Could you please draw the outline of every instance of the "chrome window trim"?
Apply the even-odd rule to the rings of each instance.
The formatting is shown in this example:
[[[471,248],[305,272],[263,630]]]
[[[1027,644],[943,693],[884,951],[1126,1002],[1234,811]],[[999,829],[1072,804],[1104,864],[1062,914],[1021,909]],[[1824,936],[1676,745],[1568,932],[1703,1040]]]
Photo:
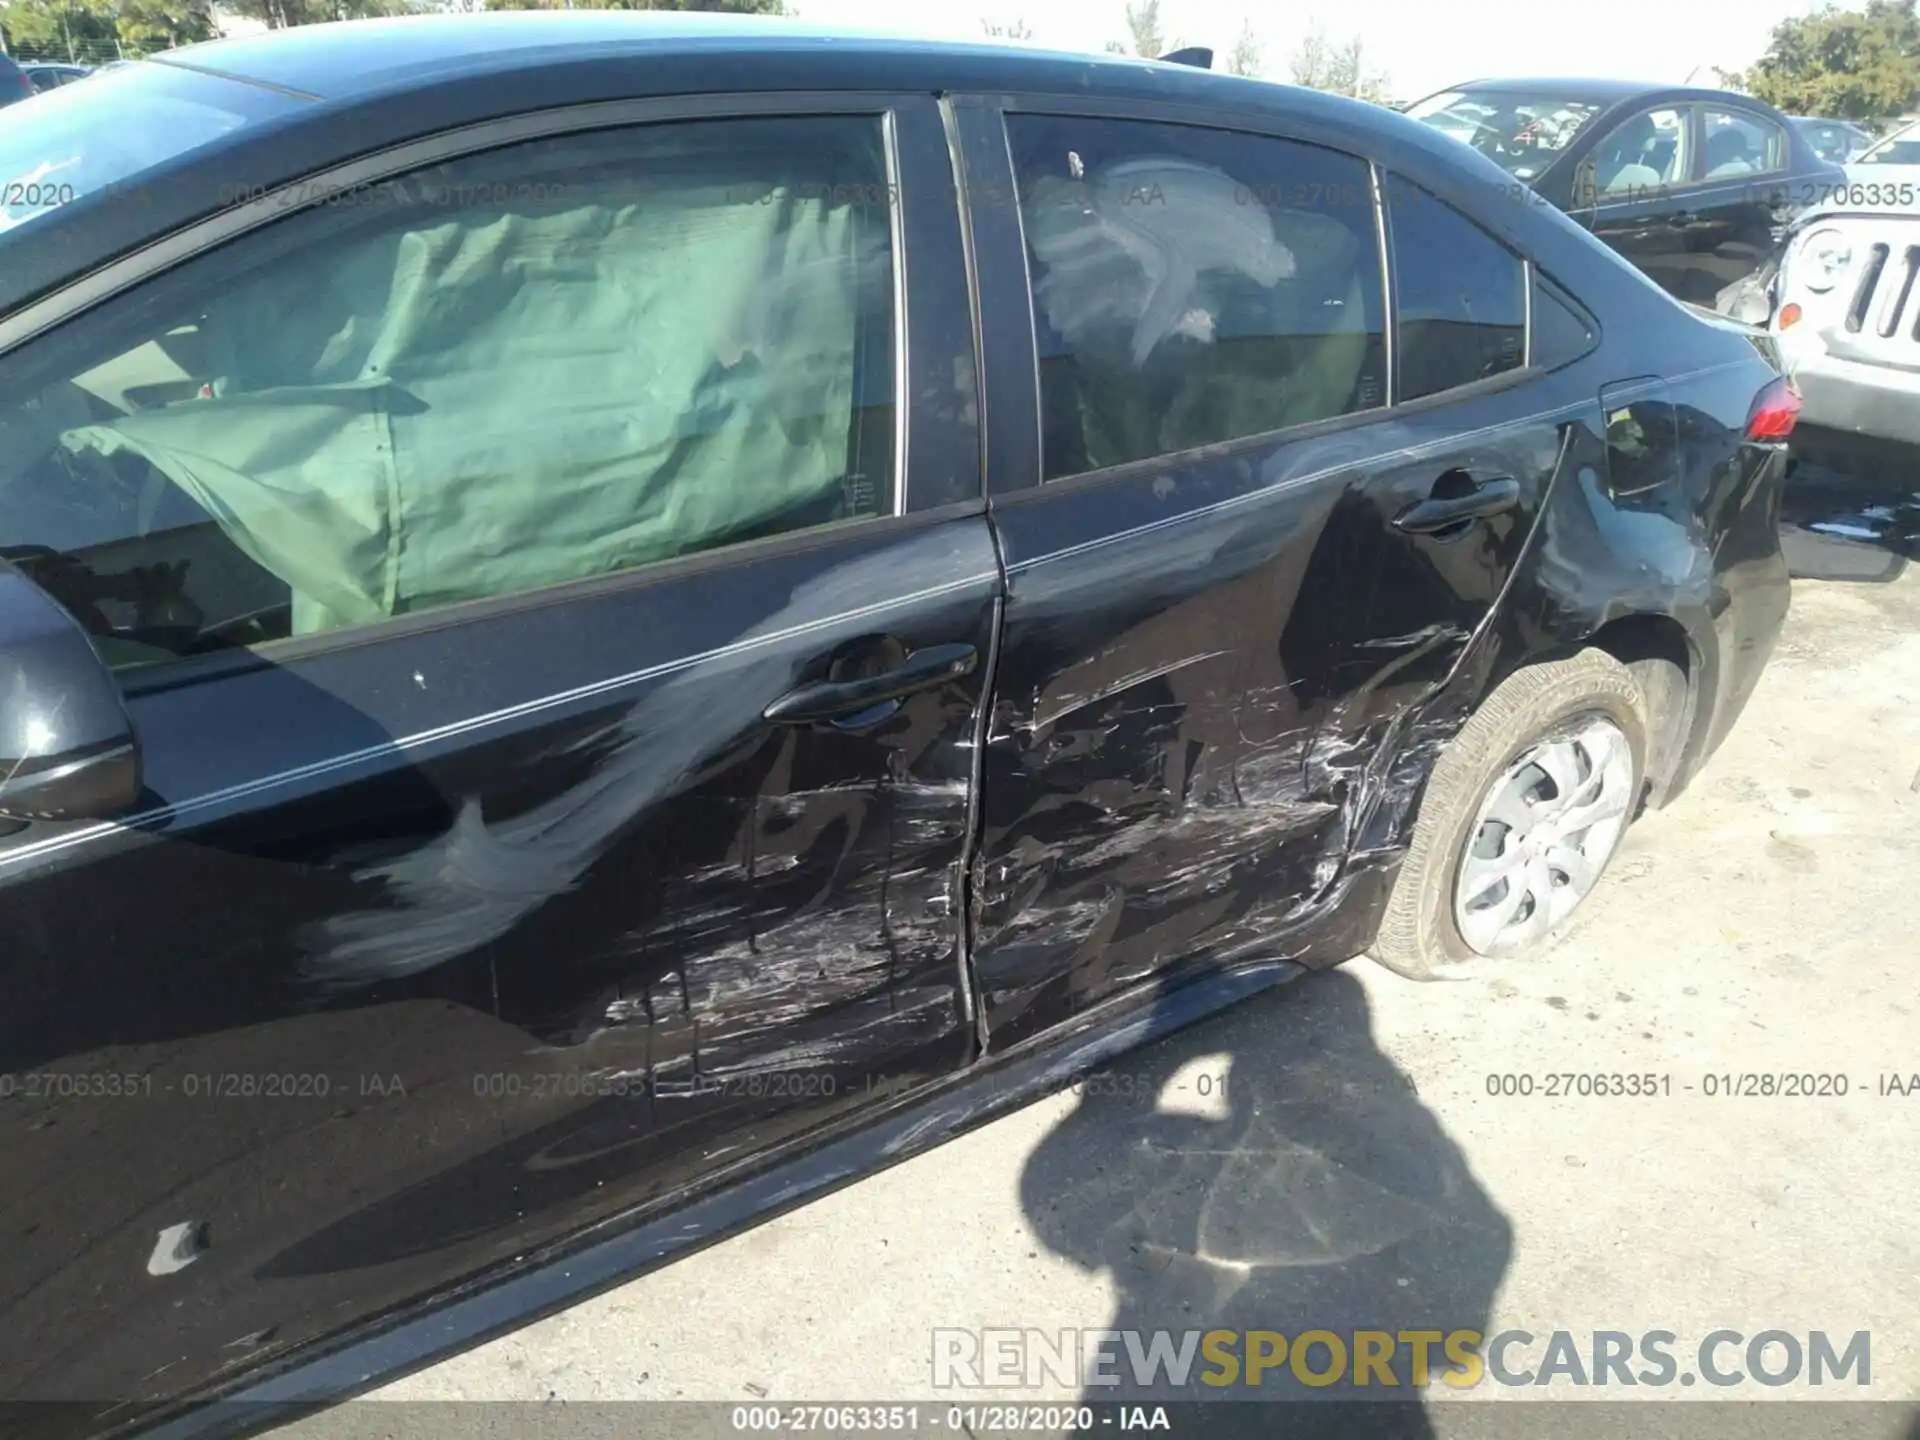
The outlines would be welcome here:
[[[1045,408],[1038,343],[1038,319],[1032,251],[1025,228],[1025,212],[1021,194],[1021,178],[1017,161],[1012,150],[1011,126],[1008,122],[1008,111],[1002,110],[999,127],[1012,192],[1010,201],[1019,242],[1028,333],[1032,336],[1032,369],[1035,431],[1034,440],[1040,486],[1044,488],[1053,479],[1046,474]],[[1124,118],[1106,115],[1081,117],[1111,120]]]
[[[978,252],[965,163],[965,149],[952,95],[941,95],[937,107],[946,144],[958,220],[967,299],[974,386],[974,398],[979,437],[978,454],[978,494],[984,498],[990,493],[988,467],[988,399],[985,375],[982,305],[978,269]]]
[[[891,504],[890,517],[906,514],[909,397],[910,393],[907,254],[905,242],[905,204],[896,111],[891,104],[881,115],[883,155],[891,265],[893,314],[890,327],[893,353],[894,402]]]
[[[1398,399],[1397,366],[1397,285],[1393,267],[1385,194],[1385,171],[1378,161],[1368,161],[1382,289],[1382,324],[1384,380],[1382,407],[1390,411]]]
[[[1530,257],[1522,257],[1523,311],[1523,353],[1522,368],[1531,368],[1534,363],[1534,299],[1536,280],[1535,266]]]

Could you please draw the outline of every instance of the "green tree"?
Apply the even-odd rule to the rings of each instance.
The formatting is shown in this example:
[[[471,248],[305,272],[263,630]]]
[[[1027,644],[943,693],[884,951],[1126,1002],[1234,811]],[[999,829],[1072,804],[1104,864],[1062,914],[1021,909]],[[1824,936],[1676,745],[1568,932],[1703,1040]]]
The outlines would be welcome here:
[[[276,29],[323,22],[410,13],[416,8],[403,0],[226,0],[227,7],[236,13],[259,20]]]
[[[0,9],[0,34],[4,34],[7,50],[18,57],[66,60],[75,55],[90,54],[101,48],[113,51],[116,37],[116,17],[111,5],[83,0],[13,0]]]
[[[1290,62],[1290,74],[1294,84],[1385,104],[1386,77],[1366,68],[1363,41],[1357,37],[1335,46],[1316,25],[1305,37]]]
[[[1783,20],[1773,30],[1768,51],[1744,77],[1745,89],[1787,112],[1859,120],[1896,115],[1920,105],[1920,21],[1914,0],[1869,0],[1863,11],[1829,5],[1808,15]]]
[[[0,8],[0,32],[4,32],[8,49],[18,56],[95,63],[122,55],[137,56],[207,39],[215,33],[209,0],[11,0]]]
[[[1169,51],[1161,25],[1159,0],[1129,0],[1125,13],[1134,53],[1147,58],[1157,58]]]
[[[124,52],[130,55],[142,55],[214,38],[216,31],[209,0],[119,0],[117,37]]]

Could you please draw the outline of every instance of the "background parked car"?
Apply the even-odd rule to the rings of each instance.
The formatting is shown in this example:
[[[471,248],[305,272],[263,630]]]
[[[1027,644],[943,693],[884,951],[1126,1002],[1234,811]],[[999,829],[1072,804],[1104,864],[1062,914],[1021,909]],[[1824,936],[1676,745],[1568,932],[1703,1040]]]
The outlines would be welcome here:
[[[1796,213],[1845,180],[1843,169],[1822,159],[1779,111],[1759,100],[1722,91],[1599,80],[1511,80],[1472,81],[1418,101],[1406,113],[1472,145],[1545,200],[1570,213],[1681,301],[1716,307],[1731,288],[1771,264]]]
[[[0,53],[0,108],[29,98],[38,92],[37,88],[19,65],[9,56]]]
[[[1874,143],[1874,132],[1851,122],[1824,118],[1788,116],[1791,125],[1805,137],[1816,154],[1825,161],[1844,165]]]
[[[1920,445],[1920,121],[1879,141],[1848,169],[1848,183],[1803,217],[1786,247],[1774,285],[1773,330],[1805,396],[1807,422],[1872,437]]]
[[[75,64],[44,62],[25,62],[21,67],[37,91],[43,92],[85,78],[93,73],[91,67]]]

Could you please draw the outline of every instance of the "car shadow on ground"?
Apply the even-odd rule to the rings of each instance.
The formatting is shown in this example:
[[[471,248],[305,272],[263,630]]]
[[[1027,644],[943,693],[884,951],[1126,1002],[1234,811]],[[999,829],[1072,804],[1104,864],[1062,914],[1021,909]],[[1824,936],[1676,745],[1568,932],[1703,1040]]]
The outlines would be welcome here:
[[[1304,978],[1131,1055],[1080,1082],[1078,1106],[1038,1145],[1021,1176],[1022,1207],[1048,1246],[1089,1271],[1107,1271],[1120,1295],[1111,1328],[1144,1332],[1225,1330],[1332,1331],[1350,1345],[1355,1330],[1484,1330],[1512,1249],[1512,1228],[1407,1077],[1374,1043],[1365,989],[1353,974],[1337,971]],[[1114,1343],[1120,1385],[1087,1385],[1086,1401],[1176,1400],[1348,1401],[1287,1405],[1282,1430],[1289,1436],[1425,1437],[1435,1432],[1409,1384],[1404,1348],[1396,1358],[1397,1402],[1358,1409],[1351,1402],[1394,1397],[1392,1390],[1304,1386],[1285,1368],[1266,1371],[1257,1389],[1202,1381],[1210,1366],[1198,1352],[1183,1385],[1161,1373],[1138,1385],[1123,1343]],[[1265,1405],[1222,1407],[1208,1435],[1272,1435],[1280,1417]],[[1328,1368],[1329,1354],[1312,1350],[1309,1373]]]
[[[1781,515],[1782,543],[1795,578],[1885,584],[1899,578],[1911,560],[1920,557],[1920,448],[1809,426],[1796,431]]]

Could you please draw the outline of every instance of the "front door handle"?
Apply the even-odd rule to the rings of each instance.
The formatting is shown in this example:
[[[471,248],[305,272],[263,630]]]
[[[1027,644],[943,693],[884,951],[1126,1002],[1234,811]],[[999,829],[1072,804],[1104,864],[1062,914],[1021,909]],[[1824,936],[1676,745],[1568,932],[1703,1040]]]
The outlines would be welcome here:
[[[1515,506],[1520,501],[1521,489],[1518,481],[1506,475],[1495,475],[1478,481],[1471,490],[1448,496],[1432,496],[1409,507],[1394,518],[1393,525],[1402,531],[1415,534],[1431,534],[1495,515]]]
[[[913,652],[899,665],[876,675],[811,683],[797,687],[767,706],[762,717],[771,723],[794,724],[829,722],[896,701],[902,696],[971,674],[979,660],[974,645],[958,643],[926,647]]]

